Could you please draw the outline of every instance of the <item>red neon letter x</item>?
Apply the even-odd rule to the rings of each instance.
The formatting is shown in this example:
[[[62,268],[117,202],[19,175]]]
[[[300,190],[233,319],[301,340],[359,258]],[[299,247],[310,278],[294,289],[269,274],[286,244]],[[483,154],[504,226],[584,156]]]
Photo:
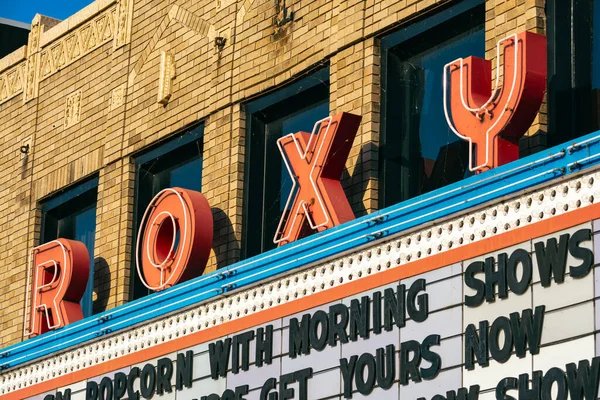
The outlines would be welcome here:
[[[354,219],[354,215],[340,183],[340,178],[361,120],[360,116],[347,113],[340,113],[316,123],[312,134],[305,132],[299,132],[285,136],[278,140],[278,145],[284,161],[293,181],[293,186],[273,242],[280,245],[294,241],[316,231],[321,231]]]

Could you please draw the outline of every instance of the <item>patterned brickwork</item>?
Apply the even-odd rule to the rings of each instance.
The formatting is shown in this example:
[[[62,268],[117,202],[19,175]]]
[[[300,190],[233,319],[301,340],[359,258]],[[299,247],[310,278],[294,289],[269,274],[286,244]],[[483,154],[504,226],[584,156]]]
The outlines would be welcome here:
[[[98,0],[63,22],[37,15],[34,19],[29,44],[0,61],[0,167],[4,171],[0,176],[0,288],[0,348],[21,340],[28,251],[40,241],[41,201],[94,175],[99,179],[94,258],[94,312],[99,312],[128,302],[130,289],[135,182],[134,157],[156,143],[200,121],[204,123],[203,192],[212,206],[215,225],[213,249],[207,272],[239,261],[244,193],[245,119],[243,104],[326,65],[330,67],[330,112],[346,111],[363,115],[342,182],[357,217],[378,209],[378,152],[380,125],[380,35],[450,2],[446,0],[292,0],[285,3],[294,14],[293,21],[284,21],[283,2],[272,0]],[[543,32],[543,0],[487,0],[487,52],[491,56],[490,43],[516,26]],[[174,74],[170,76],[170,97],[161,104],[158,100],[162,53],[172,55]],[[33,144],[26,158],[19,151],[22,142],[29,137]]]

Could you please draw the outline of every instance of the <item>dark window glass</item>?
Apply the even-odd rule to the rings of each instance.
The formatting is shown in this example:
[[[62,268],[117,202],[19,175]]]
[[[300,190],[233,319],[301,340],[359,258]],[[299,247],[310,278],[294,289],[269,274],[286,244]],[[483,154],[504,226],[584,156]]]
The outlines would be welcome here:
[[[134,232],[134,253],[132,271],[131,298],[136,299],[147,295],[151,292],[143,284],[138,275],[135,263],[135,247],[138,230],[144,213],[152,198],[165,188],[178,187],[189,189],[201,192],[202,186],[202,179],[203,125],[199,125],[184,132],[135,158],[136,168],[136,224]]]
[[[60,194],[42,203],[42,223],[41,244],[60,238],[82,241],[88,249],[90,260],[90,273],[87,286],[81,301],[84,318],[93,314],[92,297],[94,282],[94,248],[96,221],[96,208],[98,179],[92,179]]]
[[[592,17],[593,21],[592,42],[592,89],[600,89],[600,0],[593,0],[593,12]]]
[[[329,115],[329,83],[328,68],[285,88],[246,105],[247,121],[247,147],[248,155],[246,167],[244,239],[242,247],[244,257],[253,256],[274,248],[273,239],[292,187],[292,182],[277,146],[277,140],[285,135],[299,131],[312,132],[315,123]]]
[[[547,91],[548,113],[548,145],[558,145],[596,130],[600,128],[599,108],[600,62],[600,2],[596,0],[547,0],[545,5],[546,11],[546,25],[548,60],[548,87]]]
[[[451,131],[445,119],[443,107],[443,71],[444,65],[460,57],[476,56],[484,58],[485,54],[484,8],[479,6],[439,23],[424,21],[415,27],[412,36],[405,31],[383,40],[384,56],[384,86],[383,129],[381,141],[382,194],[380,198],[383,208],[463,179],[468,173],[468,145]]]

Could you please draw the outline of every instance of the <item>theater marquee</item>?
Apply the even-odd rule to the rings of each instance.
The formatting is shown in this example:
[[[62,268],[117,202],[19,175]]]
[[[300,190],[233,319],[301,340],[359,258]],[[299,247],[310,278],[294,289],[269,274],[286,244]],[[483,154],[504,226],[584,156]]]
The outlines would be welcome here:
[[[204,331],[206,340],[192,345],[190,338],[173,339],[162,355],[140,352],[139,362],[109,370],[113,362],[106,360],[105,371],[38,398],[49,399],[136,399],[140,398],[218,400],[259,399],[263,400],[349,398],[396,399],[429,399],[542,398],[596,399],[600,380],[600,358],[596,357],[595,333],[599,323],[595,317],[595,303],[600,287],[595,279],[594,246],[598,238],[594,232],[595,221],[569,227],[568,219],[557,217],[554,223],[541,228],[524,227],[518,233],[498,235],[494,240],[501,247],[472,258],[464,258],[476,250],[472,244],[450,257],[464,255],[462,259],[449,264],[435,265],[440,258],[431,257],[427,265],[386,270],[386,265],[373,266],[372,276],[349,283],[343,291],[331,289],[291,302],[300,306],[282,305],[242,319],[243,323],[227,323]],[[267,293],[274,287],[269,284],[231,301],[256,303],[256,298],[271,301]],[[547,227],[563,225],[562,230],[541,234]],[[325,271],[317,271],[307,278],[315,281]],[[299,285],[293,277],[283,285]],[[154,329],[162,330],[159,322],[147,328]],[[578,222],[576,211],[570,221]],[[334,261],[329,268],[339,268]]]

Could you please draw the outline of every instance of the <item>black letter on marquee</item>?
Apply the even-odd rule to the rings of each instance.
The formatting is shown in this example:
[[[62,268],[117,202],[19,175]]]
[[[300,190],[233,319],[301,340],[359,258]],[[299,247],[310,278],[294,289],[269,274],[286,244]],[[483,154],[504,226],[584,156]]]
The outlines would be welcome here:
[[[529,376],[527,373],[519,375],[519,400],[540,400],[541,392],[541,386],[543,375],[541,371],[534,371],[532,381],[532,387],[533,388],[529,389]]]
[[[140,392],[143,397],[147,399],[153,398],[156,381],[156,374],[154,366],[150,364],[146,364],[143,368],[141,373],[140,384]]]
[[[368,353],[363,353],[358,359],[356,363],[355,374],[355,379],[356,385],[358,392],[365,396],[370,394],[374,387],[376,376],[376,364],[375,359],[372,354]],[[366,369],[366,381],[364,377],[365,373]]]
[[[187,350],[185,356],[179,352],[177,356],[176,381],[176,389],[181,390],[184,386],[188,388],[192,388],[193,366],[193,350]],[[211,375],[212,373],[212,361],[211,363]],[[225,362],[227,363],[227,358]],[[226,371],[226,364],[225,369]]]
[[[311,347],[315,349],[315,350],[320,351],[324,349],[327,344],[327,340],[329,332],[328,325],[328,317],[326,312],[321,310],[317,310],[313,315],[310,320],[310,327],[309,334]],[[321,334],[319,338],[319,325],[321,325]]]
[[[156,390],[157,394],[162,395],[165,391],[169,393],[172,392],[171,383],[173,372],[173,363],[171,359],[166,357],[158,360],[157,363],[157,373]]]
[[[559,368],[553,367],[546,373],[542,381],[541,394],[542,399],[552,399],[552,388],[555,382],[558,389],[556,399],[567,399],[567,384],[566,379],[565,372]]]
[[[574,363],[570,363],[566,366],[568,386],[571,397],[572,400],[589,399],[597,399],[598,395],[598,388],[600,377],[600,357],[594,357],[592,360],[592,364],[591,369],[588,360],[580,360],[577,367]]]
[[[279,400],[286,400],[293,399],[295,392],[293,388],[288,388],[288,385],[294,382],[294,373],[289,373],[280,376],[279,389],[279,393],[280,397]]]
[[[349,313],[348,308],[343,304],[335,304],[330,307],[329,312],[329,346],[336,346],[338,337],[342,344],[348,343],[348,337],[346,331],[347,325],[348,327]],[[338,315],[340,319],[338,322]]]
[[[525,249],[516,249],[511,255],[508,261],[507,270],[506,272],[508,285],[513,293],[518,294],[522,294],[526,292],[532,279],[532,263],[530,255]],[[521,280],[519,282],[517,275],[517,268],[519,263],[522,265],[523,273]]]
[[[468,390],[463,387],[459,388],[457,393],[453,390],[447,392],[445,399],[450,400],[477,400],[479,395],[480,387],[479,385],[472,385]]]
[[[276,385],[276,381],[277,382],[275,378],[270,378],[263,384],[260,395],[260,400],[277,400],[277,393],[270,393],[271,390],[275,389]]]
[[[380,348],[376,350],[377,367],[377,382],[378,386],[385,390],[386,390],[392,387],[395,376],[395,346],[392,344],[386,346],[384,354],[384,348]]]
[[[578,266],[570,266],[570,275],[575,278],[579,278],[587,275],[592,268],[594,256],[593,252],[589,249],[580,246],[580,242],[591,240],[591,229],[582,229],[572,235],[569,242],[569,252],[574,258],[581,259],[582,263]]]
[[[235,400],[246,400],[241,396],[247,395],[249,391],[249,385],[243,385],[235,388]]]
[[[534,316],[532,317],[532,309],[523,310],[521,319],[518,314],[520,313],[516,312],[510,314],[511,327],[512,329],[516,354],[520,358],[525,357],[526,349],[526,345],[528,344],[530,353],[534,355],[539,353],[539,348],[541,340],[542,331],[544,318],[545,306],[536,306]]]
[[[495,396],[497,400],[516,400],[515,398],[506,394],[506,391],[513,389],[517,389],[518,385],[518,380],[513,377],[508,378],[504,378],[497,384],[495,392]]]
[[[496,319],[492,324],[489,334],[489,348],[491,357],[495,360],[501,363],[506,362],[511,356],[513,345],[513,336],[511,332],[511,323],[508,318],[501,316]],[[500,348],[499,336],[502,331],[504,332],[504,344]]]
[[[313,368],[305,368],[294,373],[294,378],[296,382],[299,382],[299,400],[308,400],[308,379],[312,377],[313,373]]]
[[[62,393],[59,391],[57,391],[56,396],[56,400],[71,400],[71,389],[66,389],[64,393]],[[116,397],[115,398],[116,400]]]
[[[405,286],[401,283],[397,288],[397,293],[395,294],[393,289],[389,288],[384,290],[384,329],[387,331],[392,331],[394,320],[397,327],[400,328],[404,327],[405,323]]]
[[[217,342],[209,344],[209,357],[210,361],[211,375],[212,379],[218,379],[219,376],[224,377],[226,376],[229,358],[231,347],[231,338],[228,338],[224,340],[218,340]]]
[[[112,380],[108,377],[103,377],[100,383],[98,393],[99,391],[99,396],[100,400],[112,400],[113,394]]]
[[[115,400],[119,400],[125,396],[127,389],[127,375],[121,372],[116,372],[114,378],[114,398]]]
[[[349,361],[345,358],[340,359],[340,368],[344,384],[344,388],[343,392],[345,398],[352,398],[352,389],[353,375],[355,370],[358,357],[357,355],[352,355]]]
[[[422,322],[426,320],[428,316],[429,312],[428,305],[428,297],[427,293],[425,293],[418,295],[420,291],[425,291],[426,285],[426,280],[422,278],[417,280],[413,283],[409,289],[408,294],[407,308],[409,316],[416,322]],[[419,307],[414,307],[417,302]],[[415,303],[415,298],[417,300]]]
[[[290,320],[289,333],[289,358],[295,358],[299,355],[303,354],[310,355],[309,336],[309,329],[311,317],[310,314],[304,314],[299,325],[297,317]]]
[[[254,331],[249,331],[235,336],[232,345],[233,352],[232,357],[232,373],[237,374],[239,371],[239,346],[241,343],[241,350],[242,356],[241,367],[243,371],[248,371],[249,367],[250,349],[250,341],[254,339]]]
[[[488,345],[488,321],[484,320],[479,322],[479,334],[473,324],[469,324],[465,331],[465,367],[469,370],[473,370],[475,366],[474,363],[476,358],[479,365],[485,367],[489,364]]]
[[[400,378],[399,380],[401,385],[407,385],[409,376],[415,382],[420,382],[421,378],[419,374],[419,367],[421,359],[421,348],[420,343],[414,340],[401,343],[400,349]],[[414,354],[413,358],[409,360],[409,352]]]
[[[97,383],[92,381],[88,381],[86,387],[86,400],[96,400],[98,397],[98,385]]]
[[[495,301],[495,290],[494,286],[498,286],[498,298],[506,298],[508,295],[506,284],[506,267],[507,255],[503,253],[498,256],[498,270],[494,268],[495,261],[494,257],[489,257],[485,259],[485,295],[486,301],[490,303]]]
[[[369,339],[370,305],[370,300],[369,296],[363,296],[360,302],[356,299],[351,300],[350,311],[350,316],[349,337],[351,341],[356,341],[358,336],[365,339]]]
[[[550,286],[552,275],[554,275],[554,279],[556,283],[560,283],[564,282],[567,257],[567,250],[569,239],[569,234],[564,234],[560,236],[560,239],[558,245],[555,237],[548,239],[546,245],[542,242],[538,242],[534,244],[535,252],[537,260],[538,268],[542,286],[546,287]]]
[[[256,342],[256,347],[255,358],[257,367],[263,367],[263,362],[269,365],[272,363],[273,337],[273,326],[269,324],[266,328],[266,332],[262,327],[257,329]]]
[[[373,292],[373,331],[376,335],[382,333],[382,321],[381,317],[382,307],[382,295],[380,291]]]
[[[140,397],[139,391],[134,391],[133,384],[134,384],[134,380],[140,376],[140,369],[137,367],[133,367],[130,371],[128,376],[127,385],[127,395],[129,400],[139,400],[139,395]],[[180,390],[179,386],[177,389]]]
[[[439,346],[440,342],[440,335],[433,334],[426,337],[422,343],[421,348],[421,355],[423,359],[430,362],[431,366],[427,368],[420,368],[420,374],[423,379],[428,380],[434,379],[438,374],[441,367],[441,357],[430,349],[431,346]]]
[[[484,272],[484,265],[485,265],[483,261],[477,261],[470,264],[467,268],[465,272],[465,278],[464,276],[465,284],[469,287],[477,292],[472,296],[466,295],[465,298],[465,305],[468,307],[476,307],[480,305],[484,301],[485,293],[485,282],[484,282],[477,278],[475,278],[475,274]]]

